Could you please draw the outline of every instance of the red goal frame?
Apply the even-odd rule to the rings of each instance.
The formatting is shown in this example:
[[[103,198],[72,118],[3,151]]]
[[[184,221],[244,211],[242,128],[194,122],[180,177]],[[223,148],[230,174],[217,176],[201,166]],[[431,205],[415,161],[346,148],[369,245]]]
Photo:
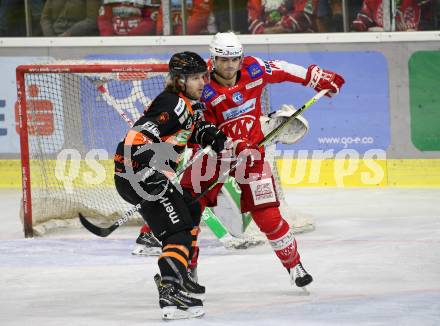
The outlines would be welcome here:
[[[18,114],[18,119],[20,134],[20,150],[21,164],[22,186],[22,201],[24,237],[33,237],[32,216],[31,176],[30,169],[30,162],[28,132],[28,123],[27,106],[25,74],[37,74],[41,73],[48,74],[81,73],[118,73],[127,74],[127,76],[139,74],[145,78],[147,78],[148,73],[155,72],[164,73],[168,72],[168,65],[159,63],[136,63],[130,62],[113,64],[111,63],[70,63],[21,65],[16,68],[17,96]]]

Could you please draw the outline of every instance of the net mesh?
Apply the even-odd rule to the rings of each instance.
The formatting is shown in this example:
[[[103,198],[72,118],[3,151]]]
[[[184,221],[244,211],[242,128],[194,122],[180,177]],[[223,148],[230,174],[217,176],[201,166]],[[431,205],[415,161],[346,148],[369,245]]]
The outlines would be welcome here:
[[[50,229],[78,224],[78,211],[100,223],[112,222],[131,206],[120,198],[115,189],[113,179],[113,164],[112,159],[116,144],[123,138],[132,122],[137,120],[141,113],[164,88],[165,74],[153,72],[145,73],[110,72],[106,73],[31,73],[25,74],[26,107],[28,123],[29,160],[31,173],[32,225],[35,235],[43,234]],[[140,223],[140,215],[134,215],[133,221]]]

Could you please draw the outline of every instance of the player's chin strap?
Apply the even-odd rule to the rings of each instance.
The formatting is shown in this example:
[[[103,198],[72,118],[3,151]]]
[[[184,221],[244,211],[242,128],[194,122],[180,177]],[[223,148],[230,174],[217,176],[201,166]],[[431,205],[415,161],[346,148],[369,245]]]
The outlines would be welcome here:
[[[304,105],[297,110],[284,121],[277,127],[266,135],[263,140],[260,141],[258,145],[259,147],[263,146],[267,144],[274,138],[278,136],[295,118],[303,113],[307,109],[327,93],[330,90],[326,89],[319,92],[305,103]],[[242,163],[246,160],[246,157],[240,157],[231,164],[230,168],[225,171],[215,180],[196,197],[193,201],[193,203],[199,200],[208,192],[215,187],[216,184],[225,180],[229,175],[233,171]]]
[[[147,200],[148,199],[143,199],[142,201],[128,210],[116,221],[109,227],[99,227],[90,222],[87,218],[80,213],[79,214],[80,221],[83,226],[92,233],[98,236],[102,237],[106,237],[122,225],[126,223],[129,219],[132,216],[136,213]],[[179,170],[171,181],[173,184],[179,181],[179,178],[184,172],[187,169],[204,155],[212,151],[211,146],[208,146],[200,150]]]

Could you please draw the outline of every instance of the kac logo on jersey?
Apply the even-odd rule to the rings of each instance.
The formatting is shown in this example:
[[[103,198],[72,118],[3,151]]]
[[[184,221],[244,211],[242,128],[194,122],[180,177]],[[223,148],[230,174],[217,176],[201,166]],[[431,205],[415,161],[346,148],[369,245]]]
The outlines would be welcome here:
[[[208,101],[216,95],[216,93],[214,89],[209,85],[205,85],[205,86],[202,93],[202,98],[204,101]]]
[[[263,71],[258,63],[255,62],[251,64],[246,68],[249,74],[252,79],[259,77],[263,75]]]
[[[237,104],[241,104],[243,101],[243,95],[239,92],[237,92],[232,95],[232,97],[233,101]]]

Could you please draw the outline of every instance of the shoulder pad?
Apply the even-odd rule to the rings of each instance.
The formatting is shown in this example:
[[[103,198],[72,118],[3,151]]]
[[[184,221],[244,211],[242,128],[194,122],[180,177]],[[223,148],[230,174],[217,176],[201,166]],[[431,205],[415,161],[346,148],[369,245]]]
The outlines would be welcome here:
[[[184,101],[178,95],[168,91],[164,91],[155,98],[152,103],[148,111],[149,112],[155,111],[155,113],[162,112],[174,113],[178,116],[183,112],[185,105]]]

